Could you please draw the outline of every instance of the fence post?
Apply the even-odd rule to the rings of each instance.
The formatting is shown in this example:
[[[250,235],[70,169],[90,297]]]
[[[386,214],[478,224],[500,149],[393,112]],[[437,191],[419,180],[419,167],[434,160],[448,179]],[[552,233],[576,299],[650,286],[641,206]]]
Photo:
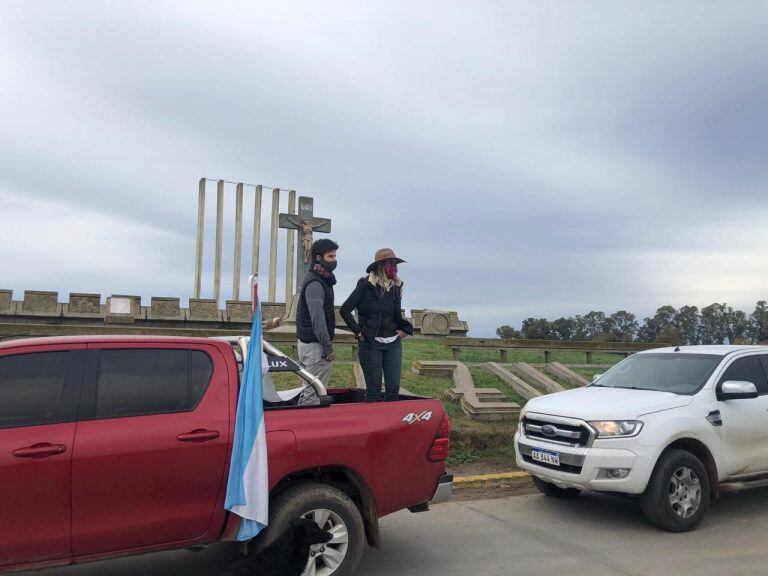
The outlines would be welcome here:
[[[593,362],[593,353],[591,352],[586,352],[587,365],[588,364],[592,364]]]
[[[500,360],[502,364],[505,363],[507,363],[508,359],[507,350],[503,349],[501,349],[500,352]]]
[[[551,351],[547,350],[545,350],[544,353],[544,360],[545,364],[549,364],[551,361]]]

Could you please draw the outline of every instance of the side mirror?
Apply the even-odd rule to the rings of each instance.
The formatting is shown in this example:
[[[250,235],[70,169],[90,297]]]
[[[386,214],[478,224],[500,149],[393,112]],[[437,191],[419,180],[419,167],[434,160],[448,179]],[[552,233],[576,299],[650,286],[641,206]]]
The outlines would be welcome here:
[[[746,381],[736,381],[730,380],[724,382],[718,387],[716,395],[718,400],[730,400],[756,398],[758,395],[757,389],[754,383]]]
[[[593,383],[597,381],[598,379],[604,375],[604,373],[593,374],[591,382]]]

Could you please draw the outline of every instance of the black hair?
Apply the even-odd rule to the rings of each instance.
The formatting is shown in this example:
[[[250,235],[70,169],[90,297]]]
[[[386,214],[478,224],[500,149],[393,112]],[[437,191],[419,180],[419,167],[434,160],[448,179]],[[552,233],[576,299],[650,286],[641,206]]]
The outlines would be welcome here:
[[[339,248],[338,244],[332,240],[325,238],[314,241],[311,247],[311,255],[313,262],[317,256],[324,257],[326,253],[336,250]]]

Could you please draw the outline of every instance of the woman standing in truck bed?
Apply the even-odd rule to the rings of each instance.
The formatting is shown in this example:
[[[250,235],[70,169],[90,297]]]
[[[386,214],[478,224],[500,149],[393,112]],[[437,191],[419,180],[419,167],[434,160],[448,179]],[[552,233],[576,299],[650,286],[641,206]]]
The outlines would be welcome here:
[[[360,342],[359,349],[359,360],[364,373],[366,384],[366,402],[381,402],[381,383],[383,374],[385,386],[385,401],[397,400],[399,395],[402,363],[402,339],[413,334],[413,325],[402,317],[402,281],[398,275],[398,264],[406,262],[396,256],[392,249],[384,248],[376,252],[374,260],[366,269],[367,275],[359,280],[355,289],[341,307],[341,316]],[[356,309],[358,313],[358,322],[351,312]]]

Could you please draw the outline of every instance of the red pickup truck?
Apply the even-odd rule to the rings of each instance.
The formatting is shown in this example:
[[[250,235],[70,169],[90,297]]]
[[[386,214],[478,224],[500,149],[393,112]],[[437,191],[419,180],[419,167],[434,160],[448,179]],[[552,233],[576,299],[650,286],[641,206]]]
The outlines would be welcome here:
[[[115,336],[24,339],[0,344],[0,572],[61,565],[167,549],[194,547],[220,541],[234,541],[240,518],[223,510],[239,385],[239,353],[230,341],[196,338]],[[424,511],[429,503],[450,497],[452,477],[444,472],[449,445],[449,423],[439,400],[407,396],[390,403],[365,404],[360,389],[321,389],[314,402],[296,406],[296,400],[264,402],[269,460],[270,525],[257,539],[254,546],[264,545],[296,517],[311,517],[335,535],[313,558],[315,574],[354,575],[366,544],[379,544],[378,518],[402,509]],[[269,359],[275,370],[290,368],[290,358]]]

